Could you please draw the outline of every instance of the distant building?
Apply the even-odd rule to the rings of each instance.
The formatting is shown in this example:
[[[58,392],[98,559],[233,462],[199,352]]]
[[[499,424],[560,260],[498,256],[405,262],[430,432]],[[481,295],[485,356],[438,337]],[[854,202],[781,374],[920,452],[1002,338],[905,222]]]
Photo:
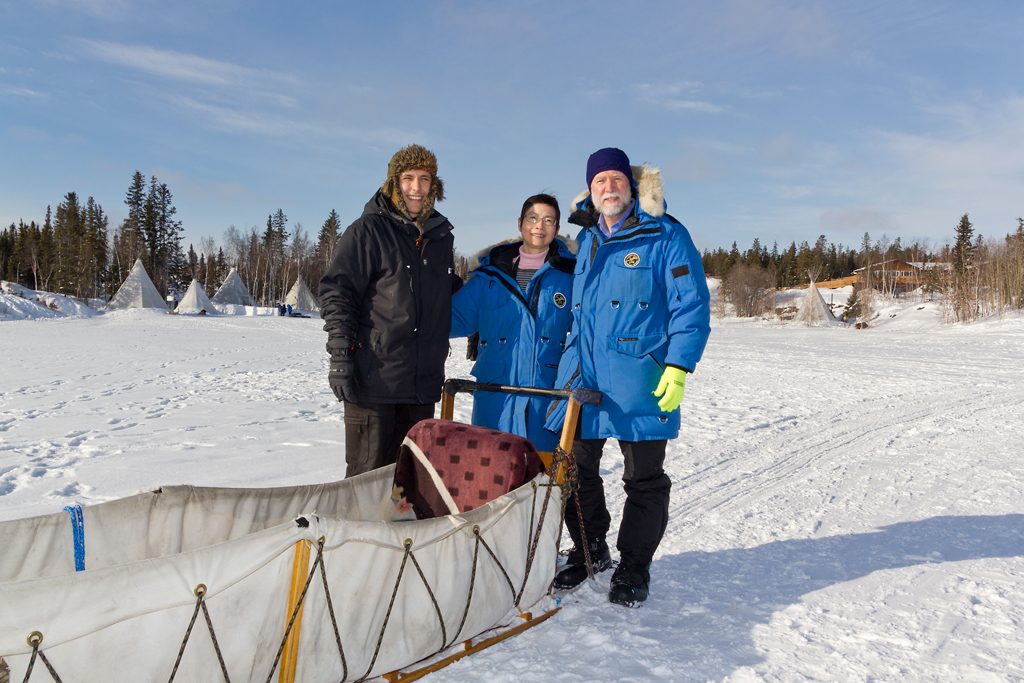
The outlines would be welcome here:
[[[948,269],[949,264],[943,263],[912,263],[899,260],[888,260],[855,270],[850,276],[841,279],[817,283],[817,287],[824,289],[835,289],[847,286],[854,286],[865,281],[870,267],[871,283],[873,288],[898,293],[912,290],[924,285],[934,271]]]

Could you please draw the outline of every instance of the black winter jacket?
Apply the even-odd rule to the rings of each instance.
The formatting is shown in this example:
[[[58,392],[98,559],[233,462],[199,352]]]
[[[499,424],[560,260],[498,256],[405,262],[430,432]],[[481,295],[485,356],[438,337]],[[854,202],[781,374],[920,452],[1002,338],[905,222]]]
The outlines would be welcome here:
[[[362,216],[347,228],[335,246],[331,263],[319,284],[319,298],[324,328],[328,333],[327,351],[355,345],[358,403],[433,404],[440,399],[451,321],[451,297],[458,277],[454,275],[452,226],[447,219],[436,211],[426,220],[422,236],[416,224],[401,216],[379,190],[366,205]]]

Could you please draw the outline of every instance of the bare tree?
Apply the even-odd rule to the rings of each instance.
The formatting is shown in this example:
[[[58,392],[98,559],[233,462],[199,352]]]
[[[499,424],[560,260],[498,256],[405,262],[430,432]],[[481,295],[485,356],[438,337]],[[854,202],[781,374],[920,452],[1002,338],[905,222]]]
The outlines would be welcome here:
[[[775,279],[774,274],[758,266],[752,266],[742,262],[737,262],[730,270],[722,285],[722,291],[727,300],[734,305],[738,317],[754,317],[762,314],[770,305],[769,294],[774,287]]]

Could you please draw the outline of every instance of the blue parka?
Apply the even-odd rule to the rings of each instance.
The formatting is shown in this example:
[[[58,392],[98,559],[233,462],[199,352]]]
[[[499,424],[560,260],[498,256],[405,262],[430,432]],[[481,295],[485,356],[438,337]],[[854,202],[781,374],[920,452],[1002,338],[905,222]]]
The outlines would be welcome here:
[[[611,437],[626,441],[675,439],[681,426],[679,410],[663,414],[653,393],[667,364],[692,372],[700,359],[710,333],[710,298],[699,254],[684,226],[666,213],[658,171],[644,167],[633,167],[635,200],[631,214],[612,238],[605,238],[597,226],[597,214],[589,196],[577,201],[578,207],[569,220],[585,227],[580,233],[572,299],[573,327],[560,365],[556,387],[565,388],[586,387],[604,392],[601,406],[584,405],[581,414],[581,438],[588,439]],[[551,431],[560,431],[567,401],[558,401],[548,413],[546,427]]]
[[[562,241],[556,240],[550,245],[547,260],[534,275],[524,293],[516,282],[514,258],[518,255],[521,242],[504,243],[492,248],[453,299],[451,337],[467,336],[479,331],[478,356],[471,372],[478,382],[550,388],[553,384],[572,320],[570,304],[575,258]],[[552,451],[557,444],[557,435],[544,429],[544,421],[551,399],[491,392],[474,392],[472,423],[528,437],[540,451]]]

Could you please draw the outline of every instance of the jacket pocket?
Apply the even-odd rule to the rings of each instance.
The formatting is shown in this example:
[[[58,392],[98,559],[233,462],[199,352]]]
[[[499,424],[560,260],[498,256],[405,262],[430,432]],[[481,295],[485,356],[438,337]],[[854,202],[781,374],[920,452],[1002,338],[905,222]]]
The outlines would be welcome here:
[[[658,414],[657,400],[653,395],[664,369],[663,361],[668,336],[664,334],[642,335],[620,334],[608,336],[608,377],[602,389],[622,413],[635,415]]]
[[[618,353],[637,358],[641,358],[651,354],[669,341],[666,334],[633,335],[621,333],[609,336],[608,341],[608,347]]]
[[[652,296],[653,286],[653,269],[649,266],[640,265],[629,267],[621,260],[615,263],[614,276],[612,283],[612,291],[615,298],[622,301],[632,301],[649,302]]]

